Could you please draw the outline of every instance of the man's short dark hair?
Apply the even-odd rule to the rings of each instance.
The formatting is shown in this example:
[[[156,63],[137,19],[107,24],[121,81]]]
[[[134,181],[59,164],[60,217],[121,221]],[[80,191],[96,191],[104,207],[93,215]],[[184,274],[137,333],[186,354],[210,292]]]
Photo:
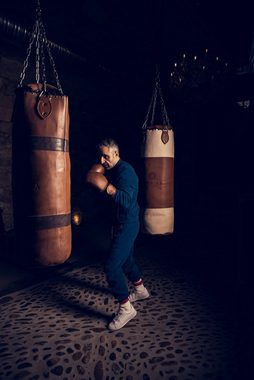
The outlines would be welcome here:
[[[119,146],[118,144],[114,139],[110,138],[104,138],[104,139],[100,141],[98,145],[97,144],[98,150],[99,150],[101,146],[105,146],[109,148],[115,148],[119,153]]]

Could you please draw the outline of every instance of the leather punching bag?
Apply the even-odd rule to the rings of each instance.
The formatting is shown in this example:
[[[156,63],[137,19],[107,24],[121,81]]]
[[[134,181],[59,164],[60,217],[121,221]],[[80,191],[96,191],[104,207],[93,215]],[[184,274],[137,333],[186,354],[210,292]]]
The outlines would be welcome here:
[[[45,266],[63,263],[71,255],[71,215],[70,190],[69,126],[68,97],[61,94],[55,87],[48,85],[44,92],[41,84],[29,84],[17,90],[13,121],[13,191],[14,223],[15,233],[18,250],[22,256],[20,260],[26,263],[33,261]]]
[[[161,235],[173,233],[174,227],[174,186],[173,182],[174,174],[174,137],[172,128],[164,125],[153,125],[146,127],[143,149],[145,190],[145,196],[143,214],[142,220],[143,224],[143,232],[154,235]]]

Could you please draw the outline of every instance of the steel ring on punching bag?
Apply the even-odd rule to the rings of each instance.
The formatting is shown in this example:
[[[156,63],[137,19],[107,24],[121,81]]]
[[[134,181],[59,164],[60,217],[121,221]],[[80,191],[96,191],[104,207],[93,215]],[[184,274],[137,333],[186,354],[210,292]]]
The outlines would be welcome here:
[[[70,167],[69,144],[69,122],[68,97],[61,94],[55,87],[47,85],[45,92],[41,84],[31,84],[17,89],[13,125],[13,189],[14,211],[14,224],[17,243],[24,256],[24,261],[31,260],[43,265],[52,265],[64,263],[71,253],[71,215],[70,192]]]
[[[146,128],[143,148],[143,152],[145,177],[145,193],[144,206],[142,218],[143,224],[143,232],[154,235],[161,234],[169,234],[173,233],[174,227],[174,185],[173,181],[174,175],[174,139],[173,130],[164,125],[154,125]]]

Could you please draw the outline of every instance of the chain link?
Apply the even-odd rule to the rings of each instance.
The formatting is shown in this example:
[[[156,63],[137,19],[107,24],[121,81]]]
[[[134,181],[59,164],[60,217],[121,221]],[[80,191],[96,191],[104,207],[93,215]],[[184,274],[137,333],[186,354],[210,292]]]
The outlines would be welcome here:
[[[158,88],[157,83],[154,90],[153,101],[152,111],[151,120],[151,125],[154,125],[154,121],[156,108],[157,98],[158,92]]]
[[[161,105],[161,109],[163,121],[164,126],[166,126],[168,127],[164,129],[168,129],[170,126],[170,124],[167,112],[164,101],[162,94],[162,91],[160,87],[159,89],[159,93]]]
[[[20,75],[20,81],[18,85],[18,87],[22,87],[26,72],[28,65],[29,59],[31,54],[32,46],[34,42],[36,35],[36,24],[34,24],[33,29],[31,33],[30,39],[29,41],[29,45],[28,45],[26,57],[23,64],[23,69]]]
[[[45,58],[44,53],[43,44],[41,44],[41,61],[42,71],[41,78],[42,76],[42,81],[44,89],[45,92],[46,90],[46,75]]]
[[[55,63],[53,57],[51,53],[51,49],[50,48],[48,39],[46,38],[46,34],[45,29],[43,24],[41,22],[41,28],[42,32],[43,40],[45,43],[47,50],[50,62],[52,66],[56,82],[58,90],[60,91],[61,95],[63,95],[63,91],[61,86],[60,83],[58,74],[56,68]]]
[[[36,28],[36,40],[35,44],[36,48],[36,74],[36,83],[39,84],[40,80],[40,46],[40,33],[38,21],[37,19],[36,23],[37,27]]]
[[[46,47],[48,54],[50,63],[52,67],[56,82],[57,87],[61,95],[63,95],[63,91],[61,86],[53,57],[50,48],[48,38],[47,40],[45,29],[42,20],[41,13],[40,0],[37,0],[36,15],[36,19],[30,38],[29,45],[27,49],[27,55],[23,65],[23,69],[20,76],[20,81],[18,87],[22,87],[28,65],[32,49],[33,44],[35,43],[35,71],[36,83],[39,84],[41,79],[43,83],[44,91],[46,91],[46,72],[45,59],[44,48]]]
[[[160,74],[159,65],[156,65],[156,73],[154,90],[153,91],[151,101],[149,105],[145,120],[145,121],[142,126],[142,128],[144,131],[147,127],[148,122],[150,113],[151,113],[151,125],[155,125],[154,124],[157,102],[160,103],[160,107],[162,116],[163,125],[165,130],[167,130],[171,128],[167,112],[164,101],[160,84]]]
[[[145,130],[147,126],[150,112],[152,108],[153,104],[154,94],[155,89],[154,89],[150,103],[148,109],[145,120],[142,126],[142,129]]]

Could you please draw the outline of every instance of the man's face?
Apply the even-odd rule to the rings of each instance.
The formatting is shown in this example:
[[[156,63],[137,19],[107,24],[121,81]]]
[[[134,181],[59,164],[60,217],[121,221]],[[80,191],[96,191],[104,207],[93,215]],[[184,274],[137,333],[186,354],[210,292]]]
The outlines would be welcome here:
[[[119,159],[119,155],[117,150],[113,147],[100,146],[99,148],[100,162],[104,167],[107,170],[109,170],[113,168],[118,161]]]

